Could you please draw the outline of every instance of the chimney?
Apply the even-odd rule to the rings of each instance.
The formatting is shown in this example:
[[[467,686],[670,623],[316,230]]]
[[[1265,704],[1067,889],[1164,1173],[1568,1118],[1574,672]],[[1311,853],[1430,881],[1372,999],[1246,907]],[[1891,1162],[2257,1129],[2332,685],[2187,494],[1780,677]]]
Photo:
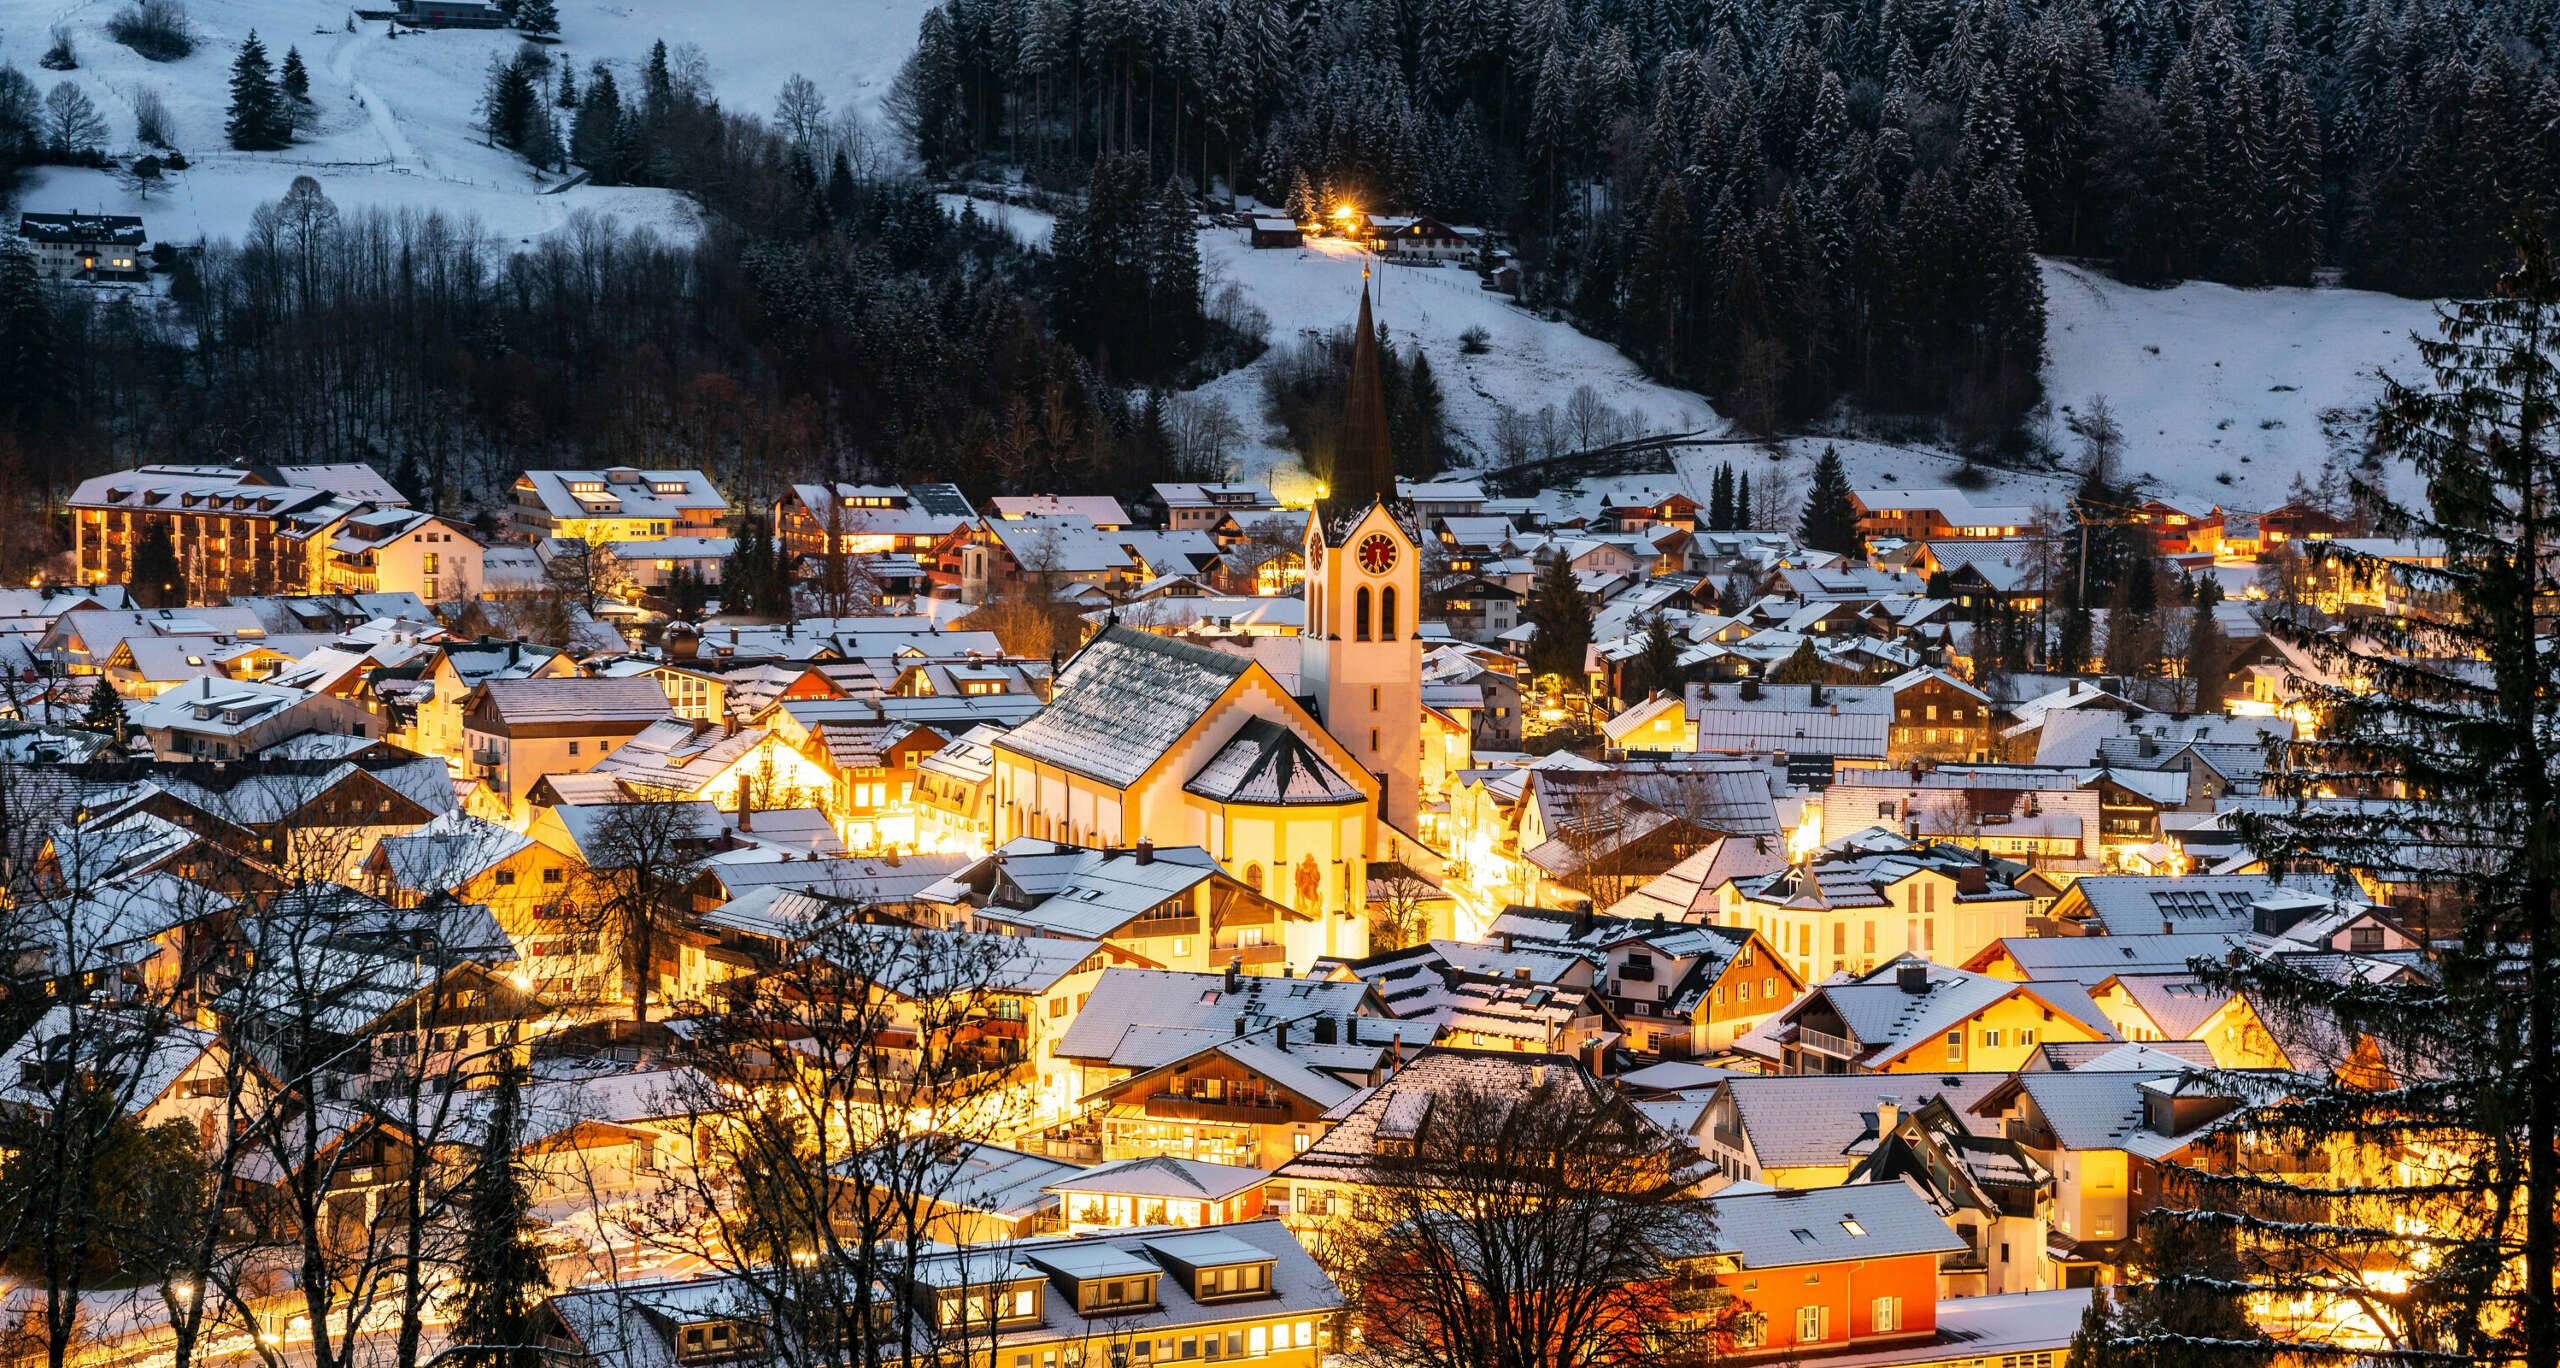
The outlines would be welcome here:
[[[735,712],[729,712],[724,709],[723,726],[723,735],[729,737],[735,737],[739,730],[739,724]]]
[[[1926,962],[1906,961],[1897,966],[1896,984],[1903,993],[1914,995],[1925,995],[1929,990],[1929,967]]]
[[[2067,686],[2067,696],[2075,696],[2079,694],[2081,683],[2079,679],[2075,678],[2068,681]]]
[[[1288,1048],[1289,1022],[1281,1021],[1275,1028],[1275,1045],[1281,1052],[1287,1052]]]
[[[1346,1041],[1353,1046],[1359,1046],[1363,1044],[1360,1034],[1358,1017],[1354,1014],[1347,1014],[1342,1023]]]
[[[1980,863],[1960,865],[1956,871],[1956,888],[1959,895],[1984,893],[1987,889],[1987,868]]]
[[[1892,1097],[1879,1097],[1876,1106],[1876,1120],[1877,1134],[1880,1139],[1892,1133],[1898,1122],[1899,1117],[1898,1100]]]
[[[1757,677],[1746,677],[1740,682],[1739,695],[1743,701],[1758,701],[1762,695]]]
[[[752,794],[750,777],[742,775],[739,780],[738,829],[743,832],[752,830]]]
[[[1501,948],[1507,954],[1513,950],[1513,934],[1505,931],[1501,936]]]
[[[1337,1043],[1338,1029],[1335,1019],[1329,1016],[1319,1016],[1313,1021],[1312,1032],[1314,1043],[1321,1045],[1333,1045]]]
[[[1225,991],[1233,993],[1241,990],[1241,957],[1231,957],[1225,969]]]
[[[1154,856],[1154,847],[1151,839],[1141,837],[1134,846],[1134,864],[1141,866],[1152,864]]]
[[[1513,976],[1516,981],[1524,983],[1531,981],[1531,970],[1529,966],[1521,965],[1513,968]]]
[[[1585,899],[1578,902],[1575,909],[1574,934],[1578,938],[1589,934],[1595,929],[1596,923],[1593,900]]]
[[[1808,684],[1808,706],[1819,707],[1825,704],[1825,697],[1822,684],[1818,681],[1814,681]]]
[[[1247,1029],[1247,1018],[1241,1014],[1234,1018],[1233,1025],[1234,1037],[1240,1039],[1245,1036]]]

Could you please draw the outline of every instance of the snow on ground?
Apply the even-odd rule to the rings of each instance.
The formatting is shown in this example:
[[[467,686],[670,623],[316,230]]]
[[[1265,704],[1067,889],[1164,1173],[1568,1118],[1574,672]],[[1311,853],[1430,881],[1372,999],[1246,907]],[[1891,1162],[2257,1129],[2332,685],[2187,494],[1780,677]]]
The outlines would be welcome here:
[[[982,219],[1007,232],[1025,246],[1042,251],[1048,248],[1055,225],[1055,215],[1045,210],[1018,205],[987,197],[956,194],[937,195],[939,206],[956,219],[968,208],[973,207]]]
[[[2197,282],[2159,291],[2133,288],[2081,267],[2048,259],[2043,270],[2048,312],[2046,390],[2054,407],[2068,415],[2103,393],[2124,433],[2128,467],[2164,494],[2254,511],[2280,505],[2295,472],[2315,473],[2336,446],[2360,449],[2382,369],[2406,381],[2424,376],[2409,335],[2435,329],[2430,302],[2337,288],[2243,290]],[[2069,452],[2077,443],[2057,424],[2055,443]]]
[[[489,63],[513,55],[525,39],[507,31],[390,32],[385,21],[354,19],[351,9],[299,0],[187,0],[198,49],[178,63],[151,63],[109,38],[105,26],[124,0],[0,0],[0,59],[14,63],[45,91],[64,78],[81,84],[108,123],[110,155],[139,156],[133,99],[154,91],[170,110],[173,142],[193,166],[143,202],[105,173],[50,167],[31,174],[17,199],[23,209],[141,212],[155,241],[240,236],[256,205],[278,198],[297,174],[312,174],[341,207],[438,208],[455,217],[476,216],[495,238],[521,242],[556,229],[581,208],[685,237],[699,229],[690,207],[668,191],[579,187],[546,195],[558,178],[539,176],[514,153],[486,146],[472,125]],[[577,65],[582,85],[589,62],[604,59],[627,94],[637,91],[639,67],[658,38],[681,56],[687,44],[700,48],[708,88],[733,107],[764,113],[789,74],[806,73],[836,109],[852,108],[876,125],[880,100],[909,47],[927,0],[866,0],[813,13],[797,0],[737,0],[714,7],[661,0],[558,0],[563,29],[551,55]],[[280,63],[287,46],[299,48],[310,73],[314,120],[294,147],[275,152],[236,153],[224,138],[229,66],[251,29]],[[81,68],[57,74],[36,65],[56,23],[70,32]]]
[[[1472,269],[1378,264],[1370,277],[1377,317],[1399,348],[1427,353],[1443,391],[1446,417],[1466,462],[1487,463],[1499,411],[1505,407],[1532,415],[1551,405],[1561,411],[1579,388],[1588,385],[1613,409],[1634,413],[1646,431],[1687,433],[1721,428],[1704,397],[1653,382],[1612,345],[1522,309],[1505,296],[1482,289]],[[1356,319],[1363,263],[1370,260],[1345,244],[1323,239],[1297,249],[1252,249],[1240,231],[1218,228],[1202,234],[1204,288],[1212,297],[1231,282],[1269,317],[1271,350],[1263,360],[1200,387],[1198,395],[1225,404],[1251,435],[1239,458],[1247,478],[1270,479],[1285,495],[1311,492],[1294,458],[1269,440],[1262,417],[1262,369],[1303,338],[1346,328]],[[1482,355],[1464,355],[1460,335],[1474,327],[1484,328],[1490,345]]]

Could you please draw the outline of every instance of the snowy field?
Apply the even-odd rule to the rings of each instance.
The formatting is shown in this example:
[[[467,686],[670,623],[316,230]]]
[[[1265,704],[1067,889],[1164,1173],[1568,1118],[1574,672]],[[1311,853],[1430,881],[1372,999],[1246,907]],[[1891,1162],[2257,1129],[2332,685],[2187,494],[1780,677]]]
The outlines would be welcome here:
[[[698,226],[689,205],[661,190],[574,188],[557,193],[515,154],[486,146],[472,124],[490,60],[512,55],[524,39],[509,32],[452,30],[389,36],[382,21],[352,21],[352,9],[300,0],[186,0],[198,48],[178,63],[151,63],[110,39],[105,26],[124,0],[0,0],[0,58],[18,66],[45,92],[63,78],[81,84],[109,125],[108,152],[123,159],[138,155],[133,102],[138,91],[155,91],[171,110],[174,143],[193,165],[144,203],[109,174],[49,167],[30,174],[18,198],[21,208],[142,213],[156,240],[237,237],[258,204],[278,198],[297,174],[311,174],[341,207],[430,208],[477,219],[497,240],[522,242],[554,230],[581,209],[688,237]],[[594,59],[607,61],[628,96],[653,41],[699,48],[710,88],[727,104],[762,113],[794,71],[810,76],[831,104],[873,120],[929,0],[865,0],[815,7],[789,0],[735,0],[714,7],[661,0],[558,0],[562,28],[551,54],[584,70]],[[229,150],[223,133],[230,62],[252,28],[279,63],[287,46],[299,48],[310,73],[316,122],[291,149],[255,154]],[[57,23],[70,33],[81,67],[61,74],[36,65]]]
[[[2083,410],[2092,396],[2104,395],[2124,432],[2129,466],[2164,494],[2257,511],[2280,504],[2295,472],[2315,473],[2335,447],[2360,451],[2381,369],[2405,381],[2424,377],[2409,335],[2435,331],[2429,302],[2346,289],[2238,289],[2196,282],[2164,290],[2138,290],[2077,266],[2047,260],[2043,272],[2048,308],[2046,394],[2057,410]],[[2069,452],[2077,445],[2057,422],[2055,443]]]

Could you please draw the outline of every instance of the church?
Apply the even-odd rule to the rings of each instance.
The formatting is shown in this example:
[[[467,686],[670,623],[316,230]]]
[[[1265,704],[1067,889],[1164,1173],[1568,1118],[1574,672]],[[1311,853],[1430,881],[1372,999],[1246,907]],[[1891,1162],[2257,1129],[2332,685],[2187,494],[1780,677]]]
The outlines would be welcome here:
[[[1096,636],[1061,670],[1050,706],[992,743],[996,843],[1023,836],[1094,846],[1201,845],[1233,876],[1300,915],[1284,926],[1288,963],[1301,969],[1320,956],[1366,954],[1369,865],[1389,861],[1437,866],[1414,837],[1421,783],[1421,644],[1415,633],[1422,559],[1412,513],[1398,505],[1374,318],[1364,282],[1336,478],[1309,516],[1304,538],[1306,614],[1296,690],[1251,657],[1115,626]]]

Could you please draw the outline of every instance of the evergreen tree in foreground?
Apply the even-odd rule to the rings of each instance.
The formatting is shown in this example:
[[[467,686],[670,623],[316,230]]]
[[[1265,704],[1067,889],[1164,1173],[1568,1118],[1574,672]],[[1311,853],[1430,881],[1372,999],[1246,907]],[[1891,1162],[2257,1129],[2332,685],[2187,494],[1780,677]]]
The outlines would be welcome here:
[[[1860,549],[1855,508],[1841,458],[1834,447],[1827,443],[1816,465],[1798,528],[1799,539],[1808,547],[1854,556]]]
[[[526,1237],[541,1227],[532,1215],[531,1186],[516,1149],[522,1141],[522,1089],[525,1067],[510,1055],[501,1063],[487,1105],[477,1158],[465,1184],[461,1244],[454,1275],[453,1355],[467,1368],[542,1368],[533,1316],[549,1283],[541,1247]]]
[[[253,29],[242,43],[232,69],[226,133],[232,147],[242,150],[270,150],[284,146],[289,140],[289,123],[266,50]]]
[[[2555,1269],[2560,1256],[2560,963],[2560,662],[2539,615],[2557,592],[2552,555],[2559,550],[2560,279],[2542,221],[2520,216],[2511,230],[2516,262],[2491,298],[2440,306],[2440,335],[2413,338],[2432,383],[2388,378],[2375,425],[2376,446],[2411,463],[2427,503],[2400,503],[2380,473],[2354,484],[2380,535],[2441,544],[2443,567],[2385,566],[2346,543],[2311,542],[2309,553],[2350,573],[2395,575],[2409,591],[2406,606],[2361,620],[2354,636],[2320,632],[2306,614],[2282,614],[2269,626],[2317,661],[2322,678],[2293,681],[2318,723],[2264,779],[2272,805],[2239,818],[2243,833],[2271,867],[2359,873],[2425,890],[2395,914],[2435,950],[2432,978],[2378,983],[2272,957],[2215,967],[2208,981],[2246,992],[2279,1039],[2336,1040],[2329,1054],[2290,1074],[2285,1098],[2242,1117],[2244,1150],[2324,1154],[2329,1172],[2276,1183],[2195,1173],[2189,1218],[2230,1224],[2240,1243],[2242,1287],[2336,1312],[2331,1328],[2373,1320],[2401,1360],[2508,1362],[2541,1368],[2560,1362]],[[2344,1360],[2371,1354],[2364,1342],[2320,1344],[2308,1357]],[[2329,1337],[2315,1318],[2302,1334]]]
[[[1546,557],[1532,590],[1525,617],[1535,631],[1527,653],[1532,676],[1559,675],[1570,690],[1584,682],[1588,648],[1594,636],[1591,609],[1580,590],[1570,565],[1559,550]]]

